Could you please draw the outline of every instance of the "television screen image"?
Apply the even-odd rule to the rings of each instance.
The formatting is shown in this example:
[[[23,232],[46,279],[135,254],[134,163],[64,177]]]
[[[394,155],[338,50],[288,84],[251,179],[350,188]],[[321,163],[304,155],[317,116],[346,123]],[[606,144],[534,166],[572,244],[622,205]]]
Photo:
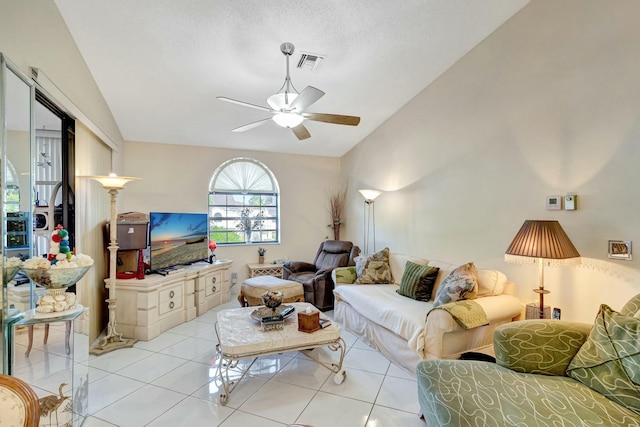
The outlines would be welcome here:
[[[150,270],[159,270],[178,265],[189,264],[208,258],[208,221],[207,214],[181,213],[168,213],[150,212]]]

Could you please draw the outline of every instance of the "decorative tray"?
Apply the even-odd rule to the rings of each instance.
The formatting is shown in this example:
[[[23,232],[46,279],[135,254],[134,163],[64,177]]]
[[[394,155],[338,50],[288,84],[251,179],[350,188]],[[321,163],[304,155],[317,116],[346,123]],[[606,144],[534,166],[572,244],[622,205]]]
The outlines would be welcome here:
[[[295,311],[294,306],[286,305],[282,305],[277,307],[275,311],[275,317],[272,309],[264,306],[262,306],[253,311],[250,315],[252,319],[262,323],[281,322],[285,319],[289,318]]]

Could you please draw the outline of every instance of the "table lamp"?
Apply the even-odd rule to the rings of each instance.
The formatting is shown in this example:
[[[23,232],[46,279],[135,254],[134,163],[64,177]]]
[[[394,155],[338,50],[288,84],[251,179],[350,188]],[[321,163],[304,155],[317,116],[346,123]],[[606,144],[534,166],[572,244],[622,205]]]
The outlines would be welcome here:
[[[533,291],[539,294],[539,319],[545,318],[544,295],[550,291],[544,289],[544,265],[554,266],[573,265],[580,263],[580,255],[560,225],[558,221],[540,220],[526,220],[505,252],[505,262],[525,265],[530,264],[537,264],[539,268],[539,287]]]

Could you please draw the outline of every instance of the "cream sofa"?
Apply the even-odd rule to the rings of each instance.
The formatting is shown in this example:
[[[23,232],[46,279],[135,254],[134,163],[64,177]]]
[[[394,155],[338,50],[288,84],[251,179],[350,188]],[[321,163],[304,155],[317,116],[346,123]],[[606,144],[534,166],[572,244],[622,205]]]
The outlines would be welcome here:
[[[478,279],[479,285],[478,298],[474,299],[485,311],[489,324],[471,329],[465,329],[445,310],[433,310],[433,298],[442,279],[458,266],[449,263],[399,254],[390,253],[389,262],[394,284],[361,284],[345,283],[344,276],[355,275],[355,267],[338,268],[333,272],[335,304],[334,309],[335,319],[349,331],[358,336],[370,346],[378,350],[395,364],[414,376],[418,362],[425,359],[458,359],[462,353],[486,349],[492,345],[494,329],[499,325],[520,319],[523,311],[523,304],[513,296],[514,284],[508,281],[505,275],[499,271],[478,269]],[[397,293],[407,261],[440,267],[430,302],[417,301]]]

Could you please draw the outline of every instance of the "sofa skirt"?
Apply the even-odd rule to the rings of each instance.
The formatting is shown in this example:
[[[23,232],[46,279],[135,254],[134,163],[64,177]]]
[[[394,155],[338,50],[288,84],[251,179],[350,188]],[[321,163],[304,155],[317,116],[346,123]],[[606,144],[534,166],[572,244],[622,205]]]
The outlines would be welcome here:
[[[336,298],[334,309],[334,318],[339,323],[348,331],[356,335],[364,342],[374,349],[379,351],[388,359],[397,366],[412,376],[416,378],[416,366],[421,359],[417,353],[409,348],[408,342],[398,335],[372,322],[365,317],[361,315],[346,302]]]

